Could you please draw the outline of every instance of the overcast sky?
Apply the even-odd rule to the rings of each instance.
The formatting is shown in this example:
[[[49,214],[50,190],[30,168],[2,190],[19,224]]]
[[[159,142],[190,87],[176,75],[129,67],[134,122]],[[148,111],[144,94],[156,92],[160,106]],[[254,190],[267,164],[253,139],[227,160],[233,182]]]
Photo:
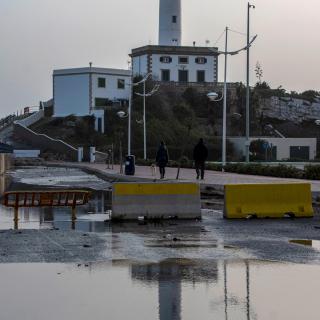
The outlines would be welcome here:
[[[159,0],[0,0],[0,117],[28,105],[37,105],[39,100],[46,100],[52,97],[52,70],[56,68],[77,67],[86,66],[91,60],[94,66],[120,68],[128,68],[128,55],[131,49],[151,43],[157,45],[158,33],[158,14]],[[252,66],[252,84],[256,81],[254,71],[255,62],[260,61],[264,72],[264,79],[274,87],[282,86],[288,90],[302,91],[308,89],[320,90],[320,43],[319,39],[320,23],[320,0],[251,0],[257,7],[252,13],[252,33],[257,33],[259,37],[252,50],[251,60]],[[191,45],[194,40],[200,47],[208,39],[213,46],[226,25],[239,32],[246,32],[246,0],[182,0],[183,12],[183,45]],[[230,58],[228,81],[245,81],[245,54]],[[230,35],[230,48],[236,49],[245,43],[245,36],[234,33]],[[223,58],[219,58],[220,67],[219,82],[223,80]],[[218,44],[222,48],[224,44],[222,39]]]

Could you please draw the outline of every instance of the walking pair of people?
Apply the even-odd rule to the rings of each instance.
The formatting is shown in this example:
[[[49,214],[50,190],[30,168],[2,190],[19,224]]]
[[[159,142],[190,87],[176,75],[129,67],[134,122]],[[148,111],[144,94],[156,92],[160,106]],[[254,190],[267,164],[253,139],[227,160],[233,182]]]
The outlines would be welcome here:
[[[201,138],[198,143],[195,147],[193,151],[193,158],[195,163],[196,175],[197,173],[197,178],[198,180],[201,176],[202,181],[204,179],[205,169],[205,161],[207,160],[208,154],[208,150],[204,143],[203,139]],[[168,163],[169,159],[168,150],[163,141],[161,141],[160,146],[157,152],[156,157],[156,162],[159,168],[160,174],[160,179],[164,179],[165,177],[165,169]]]

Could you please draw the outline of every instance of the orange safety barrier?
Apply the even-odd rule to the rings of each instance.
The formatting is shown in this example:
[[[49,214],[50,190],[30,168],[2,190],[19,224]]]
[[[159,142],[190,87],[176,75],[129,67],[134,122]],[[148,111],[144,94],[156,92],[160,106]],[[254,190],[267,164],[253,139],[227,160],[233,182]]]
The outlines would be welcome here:
[[[15,225],[15,229],[18,229],[18,208],[44,207],[72,207],[72,221],[74,222],[76,219],[76,207],[78,206],[87,204],[89,200],[91,194],[89,191],[77,190],[62,190],[38,191],[34,190],[32,191],[15,191],[5,192],[3,196],[3,205],[7,207],[11,207],[15,209],[14,218]]]

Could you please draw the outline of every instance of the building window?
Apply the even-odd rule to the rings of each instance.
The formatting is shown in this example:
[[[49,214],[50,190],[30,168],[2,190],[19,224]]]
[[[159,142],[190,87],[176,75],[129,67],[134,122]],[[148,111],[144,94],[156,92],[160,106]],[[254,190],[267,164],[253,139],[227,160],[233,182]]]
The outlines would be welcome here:
[[[118,89],[125,89],[125,80],[123,79],[118,79]]]
[[[189,62],[189,58],[187,57],[179,57],[179,64],[188,64]]]
[[[172,58],[169,56],[164,56],[160,57],[160,62],[163,63],[171,63],[172,62]]]
[[[203,57],[197,57],[195,60],[196,63],[199,64],[206,64],[207,62],[207,58]]]
[[[189,82],[189,77],[188,70],[179,70],[179,82]]]
[[[197,73],[197,82],[205,82],[205,71],[203,70],[198,70]]]
[[[161,70],[161,80],[165,82],[169,82],[170,80],[170,70]]]
[[[105,88],[106,86],[106,79],[104,78],[100,78],[99,76],[98,81],[98,88]]]
[[[172,16],[172,23],[177,23],[177,16]]]
[[[95,98],[95,106],[98,107],[106,107],[108,105],[109,101],[108,99],[104,98]]]

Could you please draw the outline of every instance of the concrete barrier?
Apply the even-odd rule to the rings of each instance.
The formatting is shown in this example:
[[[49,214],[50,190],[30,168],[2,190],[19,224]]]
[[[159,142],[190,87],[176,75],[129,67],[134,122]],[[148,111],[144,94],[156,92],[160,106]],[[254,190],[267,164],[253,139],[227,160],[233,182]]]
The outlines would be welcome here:
[[[241,185],[225,185],[225,204],[224,217],[230,219],[238,219],[251,217],[264,218],[282,218],[286,216],[303,217],[313,217],[314,213],[312,205],[311,184],[243,184]]]
[[[7,153],[1,153],[0,156],[0,175],[2,175],[6,173],[6,171],[11,169],[12,165],[12,155]]]
[[[145,219],[168,219],[172,218],[185,219],[192,219],[201,218],[200,187],[198,184],[188,183],[116,183],[113,185],[112,206],[112,220],[136,220],[143,217]]]

